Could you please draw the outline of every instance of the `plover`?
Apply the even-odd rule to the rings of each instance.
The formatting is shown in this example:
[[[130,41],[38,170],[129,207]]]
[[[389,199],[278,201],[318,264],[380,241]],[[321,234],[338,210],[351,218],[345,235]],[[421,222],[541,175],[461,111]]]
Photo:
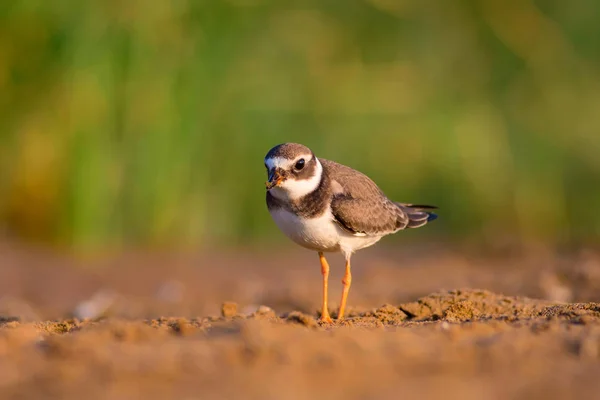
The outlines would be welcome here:
[[[343,288],[338,315],[338,320],[343,318],[351,282],[351,257],[355,251],[374,245],[383,237],[408,228],[418,228],[437,218],[431,210],[436,206],[406,204],[390,200],[371,179],[359,171],[327,159],[319,158],[305,145],[294,143],[284,143],[271,148],[264,160],[268,175],[266,201],[269,212],[279,229],[289,238],[300,246],[317,252],[320,260],[323,290],[321,321],[332,322],[328,309],[328,289],[329,265],[323,253],[330,252],[341,252],[345,259],[345,273],[342,280]]]

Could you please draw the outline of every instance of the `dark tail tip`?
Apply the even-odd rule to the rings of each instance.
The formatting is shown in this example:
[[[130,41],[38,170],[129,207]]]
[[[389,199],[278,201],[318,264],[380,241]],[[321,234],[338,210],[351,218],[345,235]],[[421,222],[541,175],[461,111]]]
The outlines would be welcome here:
[[[429,222],[437,219],[438,217],[438,215],[434,213],[428,213],[428,217],[427,221]]]
[[[433,221],[434,220],[438,218],[438,215],[428,210],[435,210],[439,208],[436,206],[429,205],[411,204],[410,207],[416,209],[420,211],[424,211],[428,215],[427,222]]]
[[[430,210],[438,209],[436,206],[426,205],[419,205],[403,203],[395,203],[403,212],[408,218],[408,222],[406,225],[407,228],[417,228],[421,227],[425,225],[429,222],[434,220],[438,218],[438,215]]]

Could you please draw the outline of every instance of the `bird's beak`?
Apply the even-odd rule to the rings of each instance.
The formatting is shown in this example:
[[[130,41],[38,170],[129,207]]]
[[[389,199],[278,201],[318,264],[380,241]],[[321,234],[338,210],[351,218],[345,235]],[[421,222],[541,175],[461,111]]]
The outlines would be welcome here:
[[[278,185],[285,180],[285,178],[282,172],[279,168],[274,168],[269,174],[268,180],[266,183],[266,189],[269,190]]]

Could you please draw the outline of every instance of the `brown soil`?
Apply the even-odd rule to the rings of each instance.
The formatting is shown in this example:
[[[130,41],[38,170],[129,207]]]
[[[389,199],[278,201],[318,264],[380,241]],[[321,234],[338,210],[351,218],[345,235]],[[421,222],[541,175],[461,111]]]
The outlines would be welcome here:
[[[257,253],[186,255],[151,254],[121,255],[99,261],[77,261],[56,255],[7,245],[0,249],[0,393],[2,398],[125,399],[213,399],[370,399],[443,398],[472,399],[595,398],[600,387],[600,303],[600,257],[590,251],[567,256],[547,253],[499,259],[467,258],[448,251],[428,251],[418,256],[373,251],[356,258],[348,318],[327,326],[318,321],[320,282],[318,259],[297,251],[282,265],[279,257]],[[340,287],[341,263],[332,257],[331,310],[334,317]],[[482,289],[447,290],[443,287],[465,287]]]

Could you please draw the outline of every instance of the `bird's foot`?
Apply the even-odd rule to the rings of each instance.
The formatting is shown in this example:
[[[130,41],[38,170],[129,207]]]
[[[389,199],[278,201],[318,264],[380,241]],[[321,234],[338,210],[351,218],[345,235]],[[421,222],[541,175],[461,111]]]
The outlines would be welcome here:
[[[329,314],[322,314],[322,315],[319,320],[320,322],[327,323],[333,323],[333,321]]]

